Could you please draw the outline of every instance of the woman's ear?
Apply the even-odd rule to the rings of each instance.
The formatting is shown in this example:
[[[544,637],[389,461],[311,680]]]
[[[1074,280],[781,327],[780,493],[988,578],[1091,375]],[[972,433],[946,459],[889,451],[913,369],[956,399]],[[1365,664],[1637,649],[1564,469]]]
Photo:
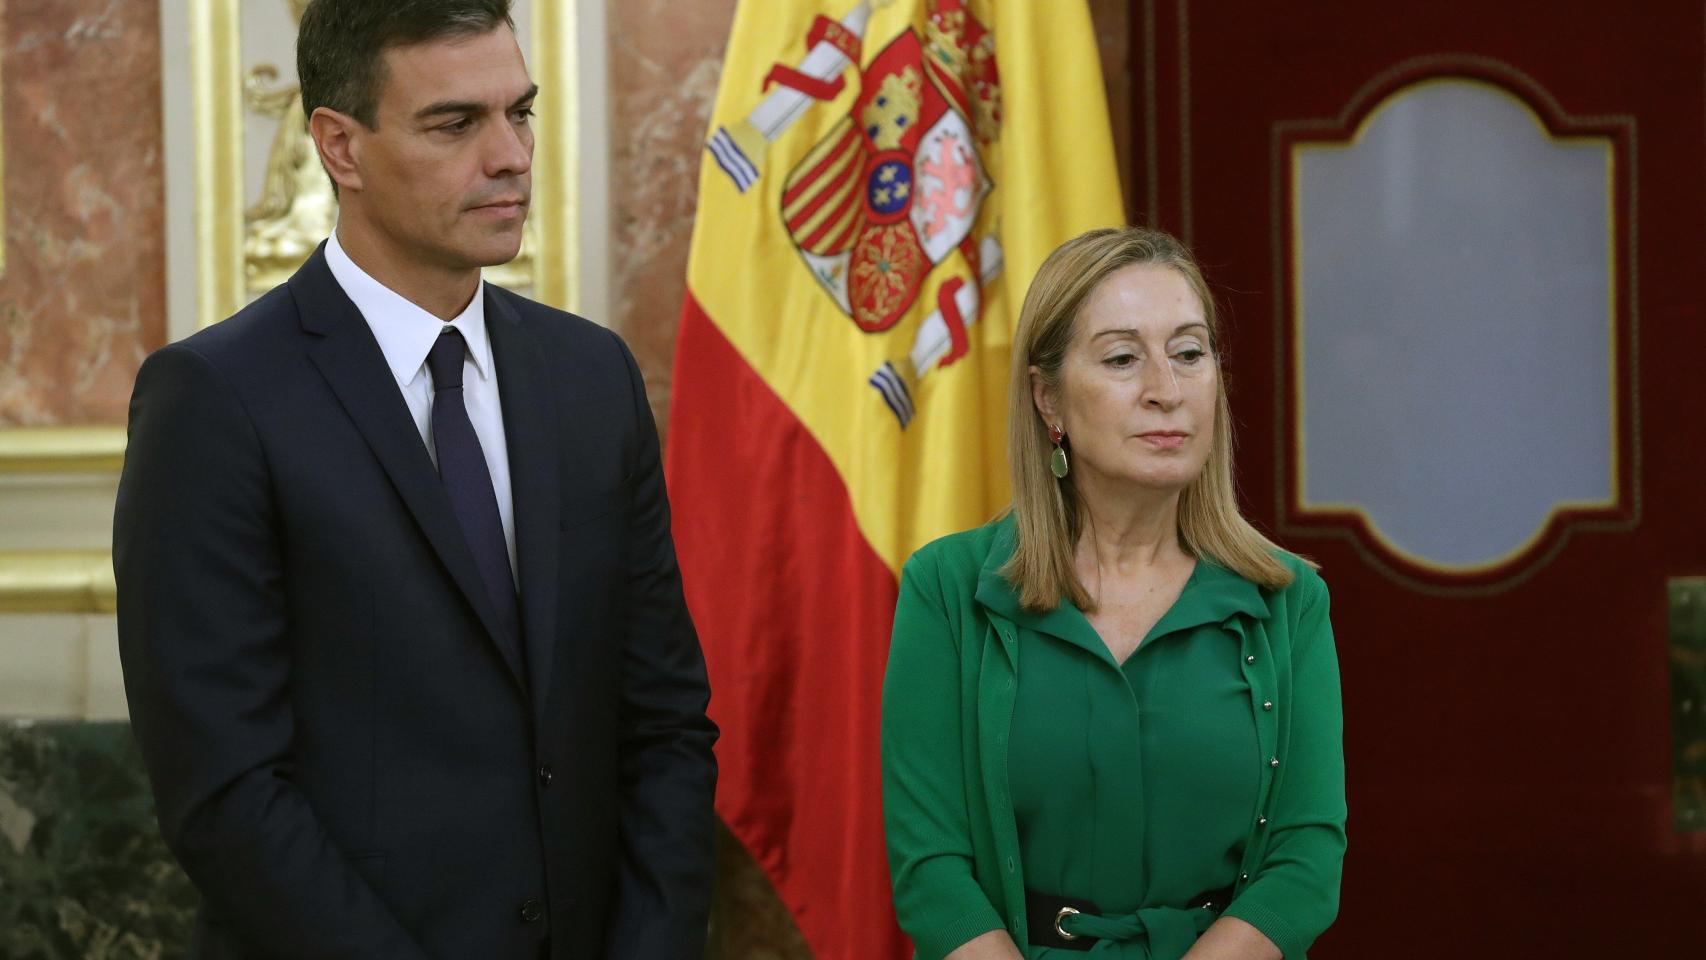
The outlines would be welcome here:
[[[1032,364],[1028,369],[1034,405],[1047,424],[1052,425],[1059,424],[1053,391],[1048,386],[1039,368]]]

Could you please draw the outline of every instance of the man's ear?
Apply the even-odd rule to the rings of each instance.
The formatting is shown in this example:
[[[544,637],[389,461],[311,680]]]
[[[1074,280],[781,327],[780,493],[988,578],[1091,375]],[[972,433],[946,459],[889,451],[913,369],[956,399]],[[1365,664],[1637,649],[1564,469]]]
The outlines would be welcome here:
[[[1059,425],[1053,392],[1049,388],[1038,367],[1032,364],[1028,370],[1034,405],[1047,424],[1052,425]]]
[[[360,146],[359,138],[364,129],[358,120],[348,115],[323,106],[315,109],[308,122],[310,135],[314,141],[324,168],[340,190],[362,190],[362,181],[358,166]]]

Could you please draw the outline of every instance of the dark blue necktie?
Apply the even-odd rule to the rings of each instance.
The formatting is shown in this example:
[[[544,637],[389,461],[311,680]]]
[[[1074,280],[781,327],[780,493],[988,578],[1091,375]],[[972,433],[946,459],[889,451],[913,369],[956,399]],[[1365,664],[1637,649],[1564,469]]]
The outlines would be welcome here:
[[[511,644],[519,655],[521,651],[517,596],[499,509],[486,459],[467,412],[463,388],[463,369],[466,346],[461,332],[447,325],[427,356],[435,392],[430,418],[440,477],[496,611],[500,628],[507,634],[499,640]]]

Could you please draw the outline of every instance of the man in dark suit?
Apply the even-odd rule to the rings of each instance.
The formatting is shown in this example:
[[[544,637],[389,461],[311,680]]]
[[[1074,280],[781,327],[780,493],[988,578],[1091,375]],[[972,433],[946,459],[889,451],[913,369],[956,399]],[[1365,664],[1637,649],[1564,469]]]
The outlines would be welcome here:
[[[226,321],[150,356],[137,378],[114,536],[121,652],[134,727],[153,781],[163,833],[205,900],[194,930],[198,957],[693,958],[702,954],[712,875],[714,761],[704,661],[682,598],[653,421],[634,359],[610,331],[482,282],[479,270],[517,254],[529,196],[534,92],[503,0],[315,0],[302,17],[298,70],[312,137],[341,197],[338,230],[293,277]]]

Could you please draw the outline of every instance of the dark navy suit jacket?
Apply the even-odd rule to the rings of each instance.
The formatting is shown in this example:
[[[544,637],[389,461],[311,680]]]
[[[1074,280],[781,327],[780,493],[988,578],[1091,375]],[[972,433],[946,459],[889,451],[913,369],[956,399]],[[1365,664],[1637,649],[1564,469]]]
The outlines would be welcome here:
[[[487,284],[485,310],[499,383],[512,480],[525,659],[499,641],[490,600],[422,440],[371,330],[331,274],[320,250],[288,281],[230,319],[151,355],[137,376],[114,534],[120,644],[131,716],[152,780],[165,839],[203,895],[194,951],[199,957],[500,958],[555,958],[697,958],[702,952],[712,879],[714,766],[706,674],[677,570],[655,428],[634,359],[611,331]]]

